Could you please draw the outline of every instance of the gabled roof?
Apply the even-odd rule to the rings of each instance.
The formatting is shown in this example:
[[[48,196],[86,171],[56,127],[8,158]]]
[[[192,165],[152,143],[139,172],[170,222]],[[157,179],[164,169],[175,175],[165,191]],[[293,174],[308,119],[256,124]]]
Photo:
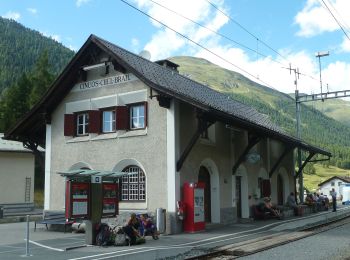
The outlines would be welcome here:
[[[0,133],[0,152],[14,152],[27,153],[31,153],[32,151],[23,147],[23,144],[20,142],[8,140],[1,139],[5,135],[2,133]]]
[[[317,185],[320,186],[321,186],[328,182],[332,181],[333,180],[338,179],[346,183],[350,183],[350,177],[338,176],[334,176],[326,180],[319,184]]]
[[[54,83],[39,103],[21,120],[11,129],[5,135],[5,139],[24,140],[32,139],[43,146],[45,137],[45,121],[51,113],[68,93],[75,83],[76,77],[87,56],[89,49],[98,47],[97,48],[105,52],[120,65],[132,73],[148,86],[162,94],[176,99],[192,105],[213,116],[223,122],[234,125],[238,125],[242,128],[247,129],[260,135],[274,138],[295,147],[299,147],[308,151],[331,156],[329,152],[323,150],[288,135],[275,125],[266,117],[253,108],[230,98],[230,97],[192,80],[156,63],[143,58],[113,44],[94,35],[91,35]]]

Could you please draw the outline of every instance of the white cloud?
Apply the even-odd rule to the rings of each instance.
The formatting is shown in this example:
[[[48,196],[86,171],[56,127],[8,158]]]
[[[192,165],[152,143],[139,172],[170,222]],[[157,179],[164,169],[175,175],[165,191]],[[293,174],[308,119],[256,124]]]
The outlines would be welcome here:
[[[176,12],[188,18],[206,26],[215,31],[218,30],[229,20],[224,16],[212,11],[208,2],[200,0],[186,1],[188,0],[180,0],[176,1],[170,0],[165,0],[160,3],[167,8]],[[179,16],[150,1],[140,0],[135,0],[140,8],[143,10],[147,10],[148,14],[175,30],[184,35],[189,36],[196,42],[202,42],[212,37],[212,33],[199,27],[190,21]],[[150,42],[144,48],[150,51],[153,59],[161,59],[169,56],[174,52],[184,47],[189,41],[185,39],[171,30],[164,27],[151,19],[152,24],[160,29],[152,38]],[[222,0],[216,3],[221,9],[225,9],[222,5]]]
[[[327,10],[325,6],[321,6],[320,2],[316,0],[308,0],[306,5],[301,12],[298,13],[295,18],[295,23],[300,26],[300,30],[298,31],[297,35],[306,37],[310,37],[327,32],[332,32],[340,29],[339,25],[336,22],[332,16]],[[331,1],[327,1],[327,5],[340,23],[350,24],[350,17],[348,14],[348,10],[350,10],[350,1],[346,0],[335,0]]]
[[[341,45],[341,50],[344,52],[349,52],[350,54],[350,40],[346,37],[344,35],[343,41]]]
[[[8,11],[5,15],[1,16],[4,18],[11,19],[16,21],[20,19],[21,15],[20,13],[11,11]]]
[[[91,1],[92,0],[77,0],[76,3],[77,8],[78,7],[82,6],[82,5],[87,3]]]
[[[28,9],[26,10],[34,15],[38,14],[36,13],[38,12],[36,8],[26,8]]]
[[[254,56],[239,48],[228,45],[223,45],[220,41],[220,37],[202,28],[195,25],[191,22],[173,14],[154,4],[149,1],[141,0],[135,0],[141,9],[147,12],[152,16],[161,21],[197,42],[215,54],[213,54],[199,47],[168,29],[152,21],[152,22],[158,29],[150,41],[146,44],[145,49],[151,52],[152,60],[163,59],[175,55],[187,55],[199,57],[209,60],[213,63],[230,70],[236,71],[253,80],[261,84],[278,89],[279,91],[287,93],[294,93],[295,89],[295,75],[288,70],[281,67],[289,67],[289,60],[291,63],[293,68],[299,68],[301,74],[298,80],[298,88],[300,92],[307,93],[320,93],[319,70],[318,62],[313,53],[307,53],[303,51],[294,51],[287,49],[276,50],[288,59],[288,61],[273,57],[264,57],[257,60]],[[226,17],[219,13],[208,5],[206,1],[192,0],[194,1],[178,1],[164,0],[161,4],[215,31],[219,31],[228,21]],[[330,90],[339,90],[348,88],[350,77],[349,65],[338,63],[331,63],[323,68],[322,75],[324,85],[329,84]],[[318,0],[309,0],[304,10],[310,10],[317,7]],[[312,35],[315,31],[311,25],[307,25],[308,31],[305,28],[305,35]],[[328,28],[322,23],[317,28],[317,33]],[[224,2],[220,0],[214,4],[216,4],[220,9],[224,9]],[[350,47],[344,42],[344,49]],[[331,80],[336,77],[336,81]],[[324,15],[330,15],[324,12]],[[321,9],[317,9],[319,13]]]

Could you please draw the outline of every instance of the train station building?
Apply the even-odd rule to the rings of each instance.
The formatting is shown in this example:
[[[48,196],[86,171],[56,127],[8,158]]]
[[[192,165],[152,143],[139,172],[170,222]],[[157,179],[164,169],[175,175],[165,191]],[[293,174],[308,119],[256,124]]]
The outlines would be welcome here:
[[[129,172],[127,176],[121,177],[119,185],[119,211],[153,212],[158,208],[166,209],[169,233],[182,232],[182,224],[177,215],[177,201],[183,200],[183,187],[185,183],[204,182],[204,217],[206,223],[232,223],[251,216],[250,208],[263,196],[271,196],[274,203],[284,204],[289,193],[296,190],[296,177],[294,152],[299,147],[309,155],[305,163],[318,154],[330,156],[328,152],[304,142],[286,133],[258,111],[208,87],[179,74],[176,64],[168,60],[154,62],[130,52],[92,34],[37,105],[5,135],[5,139],[11,139],[45,147],[45,210],[62,210],[65,206],[65,182],[58,172],[82,169]]]

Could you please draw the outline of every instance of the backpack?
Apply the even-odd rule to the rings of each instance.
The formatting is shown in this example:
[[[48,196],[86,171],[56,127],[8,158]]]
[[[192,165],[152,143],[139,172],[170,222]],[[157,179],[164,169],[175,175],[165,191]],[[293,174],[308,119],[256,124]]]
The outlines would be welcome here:
[[[128,241],[129,240],[127,236],[123,231],[121,227],[120,227],[115,234],[115,239],[114,244],[117,246],[125,246],[129,244]]]
[[[96,245],[101,246],[107,246],[110,242],[111,234],[110,227],[106,224],[102,223],[100,226],[99,231],[96,237]]]

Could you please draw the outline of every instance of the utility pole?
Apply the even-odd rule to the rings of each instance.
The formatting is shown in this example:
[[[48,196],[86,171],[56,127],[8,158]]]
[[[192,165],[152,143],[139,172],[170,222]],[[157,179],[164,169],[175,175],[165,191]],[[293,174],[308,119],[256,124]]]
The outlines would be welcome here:
[[[319,62],[319,69],[320,85],[321,93],[323,92],[322,89],[322,84],[321,69],[321,57],[329,56],[329,51],[324,51],[322,52],[318,52],[314,55],[318,58]]]

